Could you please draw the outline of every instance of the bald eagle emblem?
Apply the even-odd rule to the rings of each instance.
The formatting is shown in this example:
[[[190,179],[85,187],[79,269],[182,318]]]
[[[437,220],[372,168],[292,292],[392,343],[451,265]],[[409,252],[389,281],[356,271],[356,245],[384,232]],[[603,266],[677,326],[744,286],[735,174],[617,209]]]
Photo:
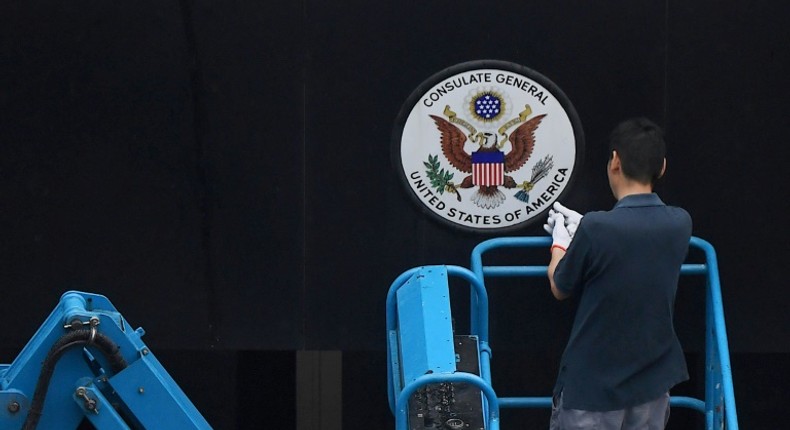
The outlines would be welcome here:
[[[529,202],[529,192],[533,189],[535,182],[546,176],[553,166],[552,157],[548,156],[536,163],[532,170],[532,178],[519,183],[510,175],[524,167],[532,154],[535,144],[535,133],[546,114],[538,115],[528,119],[532,112],[527,104],[519,116],[508,121],[496,131],[478,131],[468,122],[461,118],[446,105],[443,113],[446,118],[436,115],[430,115],[441,135],[440,140],[442,154],[453,167],[466,175],[459,184],[452,182],[453,174],[442,169],[438,172],[438,157],[429,157],[429,163],[424,163],[433,186],[440,192],[455,193],[458,201],[463,200],[458,189],[467,189],[476,188],[469,198],[477,206],[484,209],[495,209],[507,199],[500,187],[507,189],[518,189],[514,197],[524,202]],[[480,94],[470,109],[472,115],[485,122],[493,122],[498,118],[503,110],[499,109],[496,94]],[[478,147],[470,153],[464,148],[468,140]],[[510,147],[508,153],[502,152],[508,142]],[[509,135],[506,131],[518,125]]]

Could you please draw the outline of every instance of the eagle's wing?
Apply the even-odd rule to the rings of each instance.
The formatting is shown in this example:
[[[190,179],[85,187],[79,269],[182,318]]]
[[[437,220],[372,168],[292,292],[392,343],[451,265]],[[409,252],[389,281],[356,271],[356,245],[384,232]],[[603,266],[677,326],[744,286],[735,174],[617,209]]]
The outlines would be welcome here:
[[[457,169],[466,173],[471,173],[472,169],[471,156],[464,151],[464,146],[466,139],[466,135],[457,127],[448,121],[438,116],[429,115],[435,122],[441,134],[441,147],[443,153],[450,163]]]
[[[512,149],[505,157],[505,172],[511,172],[519,169],[524,165],[531,155],[535,144],[535,131],[546,114],[542,114],[533,118],[521,125],[510,135],[509,140],[512,145]]]

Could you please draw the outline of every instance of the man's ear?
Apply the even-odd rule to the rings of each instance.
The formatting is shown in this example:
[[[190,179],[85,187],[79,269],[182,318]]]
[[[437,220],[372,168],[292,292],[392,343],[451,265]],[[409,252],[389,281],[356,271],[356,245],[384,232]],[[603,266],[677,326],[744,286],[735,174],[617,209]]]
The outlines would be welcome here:
[[[658,176],[658,178],[662,178],[664,176],[666,169],[667,165],[667,161],[665,157],[663,160],[663,165],[660,173]]]
[[[617,172],[617,171],[621,170],[621,161],[618,154],[616,150],[613,150],[608,165],[609,169],[613,172]]]

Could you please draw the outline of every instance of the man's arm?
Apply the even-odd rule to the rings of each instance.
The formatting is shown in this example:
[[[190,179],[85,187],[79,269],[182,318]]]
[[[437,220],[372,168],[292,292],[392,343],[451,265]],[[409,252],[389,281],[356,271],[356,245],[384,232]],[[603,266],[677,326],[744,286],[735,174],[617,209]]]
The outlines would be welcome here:
[[[569,295],[559,290],[556,285],[554,278],[554,274],[557,266],[560,260],[565,256],[566,252],[565,250],[558,246],[552,246],[551,251],[551,258],[550,262],[548,266],[548,276],[552,293],[556,299],[563,300],[569,297]]]
[[[558,212],[552,212],[547,223],[544,227],[548,231],[550,226],[553,241],[550,249],[551,255],[551,259],[548,268],[548,276],[550,283],[552,293],[558,300],[562,300],[570,296],[564,293],[557,288],[554,278],[555,271],[561,259],[565,256],[567,247],[569,246],[572,239],[565,225],[565,219],[563,214]]]

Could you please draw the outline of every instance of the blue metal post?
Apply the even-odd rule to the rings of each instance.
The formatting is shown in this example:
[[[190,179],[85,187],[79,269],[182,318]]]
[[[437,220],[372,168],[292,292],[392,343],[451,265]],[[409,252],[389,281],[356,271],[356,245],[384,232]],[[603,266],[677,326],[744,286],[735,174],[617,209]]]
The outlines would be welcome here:
[[[396,295],[399,288],[415,273],[420,269],[418,268],[412,268],[399,275],[392,283],[388,291],[386,302],[386,323],[388,355],[387,366],[388,400],[391,412],[395,414],[395,397],[400,391],[400,381],[396,381],[394,378],[395,369],[393,367],[393,361],[398,361],[392,359],[393,355],[397,355],[397,349],[393,347],[392,343],[397,341],[396,325],[397,323],[397,304]]]
[[[737,430],[738,426],[729,352],[723,308],[717,259],[713,246],[708,242],[696,237],[692,237],[691,244],[705,251],[707,270],[706,323],[706,417],[710,429],[721,428],[721,423],[725,422],[727,430]]]
[[[480,366],[481,378],[491,384],[490,362],[492,353],[489,344],[489,302],[487,292],[483,283],[483,278],[477,276],[476,274],[465,268],[456,266],[448,266],[448,273],[469,282],[471,298],[475,299],[470,304],[470,311],[472,311],[476,319],[475,330],[470,330],[471,334],[478,337],[478,347],[480,355]]]

